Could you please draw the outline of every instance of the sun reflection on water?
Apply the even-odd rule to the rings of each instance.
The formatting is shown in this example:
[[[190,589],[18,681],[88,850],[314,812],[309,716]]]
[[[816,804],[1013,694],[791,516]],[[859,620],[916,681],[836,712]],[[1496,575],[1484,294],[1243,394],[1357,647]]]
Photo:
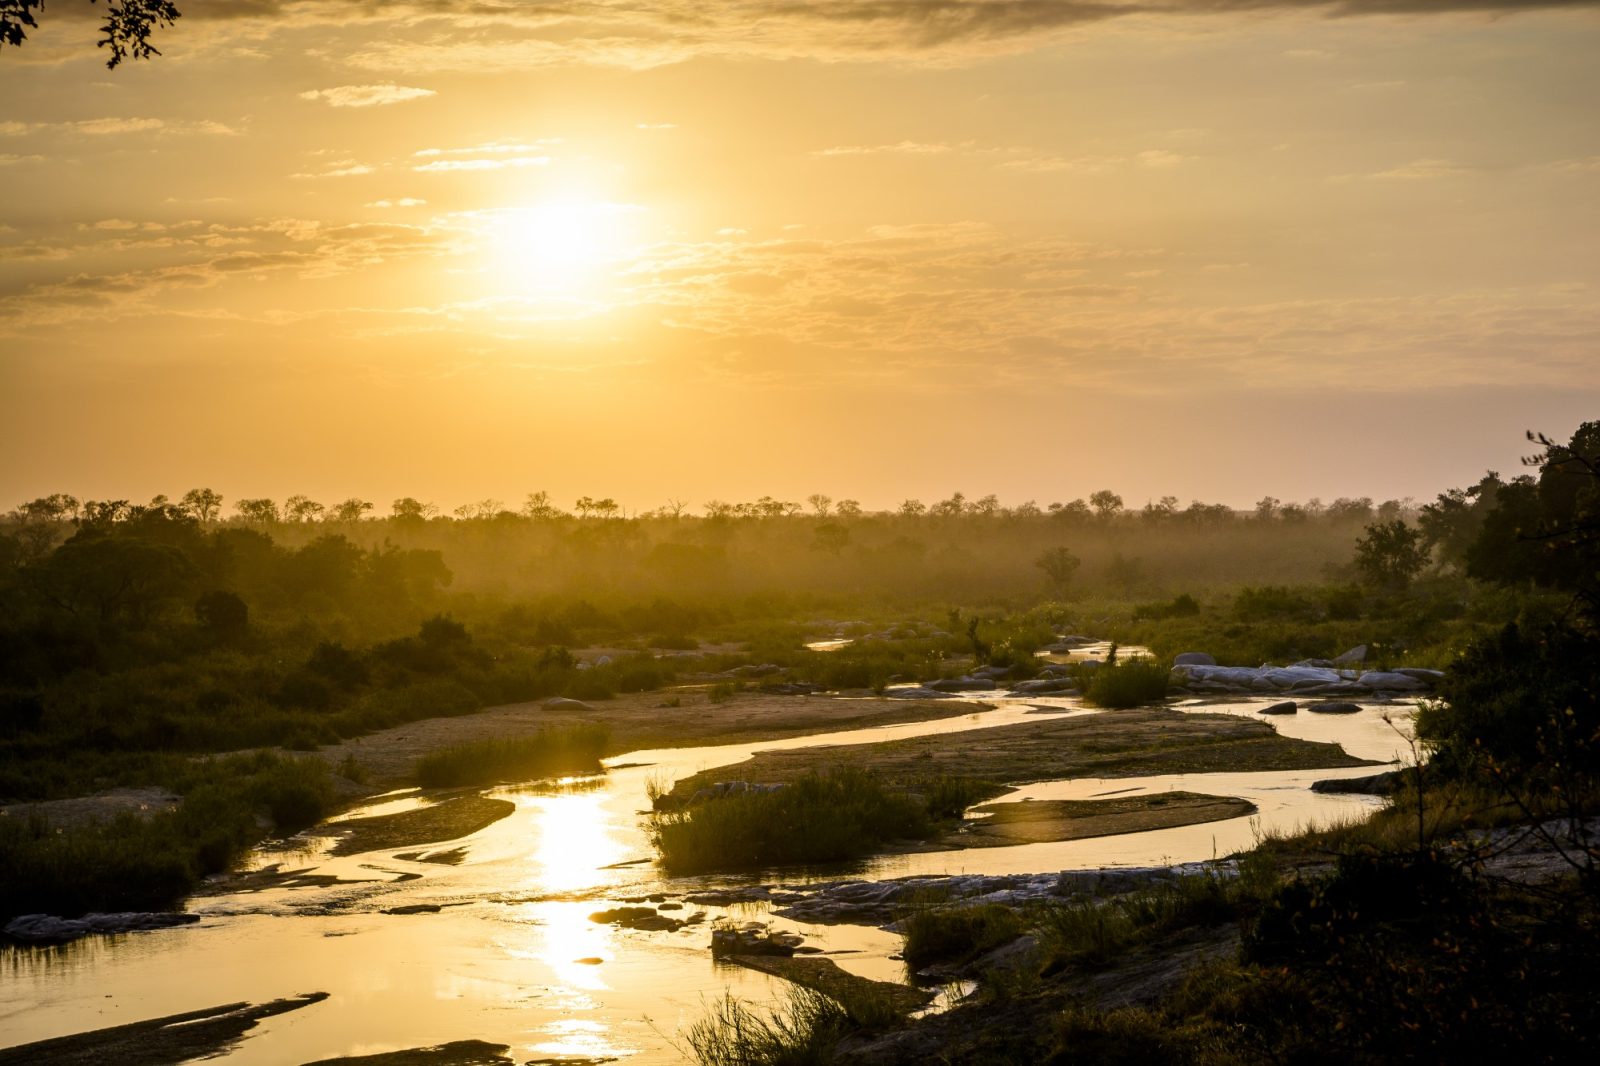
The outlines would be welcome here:
[[[586,887],[594,883],[596,870],[624,858],[622,845],[616,838],[605,807],[606,793],[595,791],[527,797],[527,803],[536,813],[535,828],[537,840],[529,857],[534,867],[533,878],[538,887],[548,892],[564,892]]]

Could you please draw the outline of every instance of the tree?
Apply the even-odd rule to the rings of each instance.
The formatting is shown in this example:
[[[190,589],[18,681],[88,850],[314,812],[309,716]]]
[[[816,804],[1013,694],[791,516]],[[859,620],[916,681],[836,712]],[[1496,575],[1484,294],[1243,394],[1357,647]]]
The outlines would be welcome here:
[[[126,58],[145,59],[161,54],[149,41],[156,28],[170,28],[182,14],[171,0],[107,0],[106,12],[97,46],[109,49],[107,67],[114,69]],[[37,29],[36,12],[44,10],[44,0],[0,0],[0,45],[20,46],[26,39],[28,29]]]
[[[405,497],[394,500],[391,505],[391,517],[397,520],[420,522],[432,516],[437,513],[437,507],[430,503],[425,503],[410,497]]]
[[[929,508],[929,514],[944,517],[957,517],[964,513],[966,502],[964,494],[958,491],[953,493],[950,498],[937,502]]]
[[[261,524],[271,524],[279,521],[279,512],[276,504],[271,498],[253,498],[236,501],[235,510],[246,521]]]
[[[1089,498],[1089,503],[1101,518],[1109,518],[1123,509],[1124,501],[1119,495],[1107,489],[1103,489],[1093,493]]]
[[[351,522],[360,521],[365,513],[372,510],[374,506],[371,502],[352,497],[332,506],[330,513],[332,520],[342,522]]]
[[[1504,486],[1498,474],[1490,471],[1477,484],[1465,489],[1451,489],[1439,495],[1435,502],[1423,506],[1416,517],[1427,546],[1442,563],[1464,564],[1469,550],[1481,532],[1486,517],[1495,507],[1499,493]]]
[[[293,495],[286,500],[284,506],[284,514],[290,521],[303,523],[316,521],[320,519],[326,509],[323,505],[303,495]]]
[[[1401,519],[1390,522],[1370,524],[1365,528],[1365,536],[1357,539],[1355,564],[1365,579],[1371,584],[1397,591],[1405,588],[1427,563],[1428,556],[1421,531],[1408,526]]]
[[[838,516],[844,518],[857,518],[862,514],[862,508],[859,502],[853,499],[841,499],[836,504],[835,511]]]
[[[1520,477],[1499,489],[1493,510],[1485,516],[1481,531],[1467,552],[1468,575],[1505,584],[1532,583],[1573,594],[1600,629],[1600,421],[1581,424],[1569,443],[1562,445],[1541,434],[1528,433],[1529,439],[1542,447],[1541,453],[1523,460],[1526,465],[1540,467],[1539,478]]]
[[[18,513],[24,518],[31,521],[57,522],[75,518],[80,510],[80,502],[73,496],[62,493],[57,493],[22,504],[18,509]]]
[[[216,520],[220,513],[223,497],[218,493],[208,488],[190,489],[181,499],[180,506],[184,511],[202,523],[208,523]]]
[[[50,599],[74,614],[92,615],[104,626],[121,620],[133,628],[143,628],[165,604],[185,595],[194,577],[194,568],[181,551],[169,545],[153,543],[141,537],[99,532],[91,528],[80,532],[52,554],[41,569],[42,588]]]
[[[1081,560],[1065,546],[1059,546],[1046,550],[1036,558],[1035,563],[1046,575],[1053,589],[1058,596],[1065,596],[1069,589],[1074,575],[1081,564]]]
[[[560,510],[552,504],[550,496],[548,492],[542,490],[528,494],[520,512],[527,518],[538,521],[555,519],[561,516]]]
[[[824,494],[816,493],[807,497],[807,502],[812,508],[817,517],[828,517],[833,503],[832,498]]]
[[[597,517],[602,519],[614,517],[619,509],[619,505],[612,498],[603,498],[597,499],[585,496],[578,499],[575,503],[575,509],[581,518]]]
[[[830,520],[825,520],[817,524],[814,531],[812,549],[838,556],[850,542],[850,532],[848,528]]]
[[[903,501],[897,512],[904,517],[919,517],[926,513],[927,507],[919,500],[913,498]]]

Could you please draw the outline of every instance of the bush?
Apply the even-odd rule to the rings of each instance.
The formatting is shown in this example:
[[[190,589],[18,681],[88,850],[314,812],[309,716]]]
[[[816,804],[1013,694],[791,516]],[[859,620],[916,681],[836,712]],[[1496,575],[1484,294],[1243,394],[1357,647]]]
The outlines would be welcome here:
[[[1530,782],[1558,768],[1590,777],[1600,772],[1600,745],[1595,739],[1600,728],[1600,640],[1565,626],[1550,626],[1528,637],[1513,623],[1494,636],[1475,642],[1448,670],[1439,690],[1440,702],[1425,704],[1416,719],[1417,734],[1433,752],[1436,765],[1447,772],[1481,773],[1491,764],[1516,775],[1532,775]]]
[[[418,760],[415,774],[423,787],[449,787],[521,780],[570,774],[598,772],[601,768],[599,760],[610,740],[608,728],[600,724],[582,723],[563,727],[545,727],[532,736],[493,739],[454,746],[427,755]]]
[[[1079,681],[1086,703],[1107,708],[1128,708],[1165,699],[1170,673],[1169,668],[1161,662],[1148,658],[1132,658],[1110,663],[1079,674]]]
[[[1148,603],[1135,606],[1133,613],[1134,620],[1162,620],[1173,618],[1198,616],[1202,612],[1199,604],[1190,594],[1181,594],[1168,603]]]
[[[935,962],[964,963],[1015,939],[1023,930],[1023,920],[1015,909],[999,904],[985,904],[974,906],[925,907],[914,909],[900,920],[904,939],[903,956],[910,967],[919,968]]]
[[[883,841],[927,837],[933,830],[922,803],[907,794],[888,791],[867,773],[853,768],[839,768],[821,774],[812,772],[775,791],[739,793],[657,816],[649,831],[665,867],[672,874],[759,868],[784,864],[811,864],[858,858],[870,853]]]

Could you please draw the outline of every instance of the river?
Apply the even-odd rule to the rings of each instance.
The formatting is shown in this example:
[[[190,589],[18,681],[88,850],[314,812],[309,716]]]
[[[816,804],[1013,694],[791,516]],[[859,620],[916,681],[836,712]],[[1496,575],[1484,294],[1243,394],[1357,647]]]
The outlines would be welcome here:
[[[684,1061],[680,1032],[726,991],[752,1001],[772,1001],[782,990],[776,979],[711,960],[707,923],[669,933],[622,930],[588,921],[588,914],[629,897],[752,882],[752,878],[663,879],[649,859],[643,816],[647,786],[749,758],[755,751],[895,739],[1036,720],[1036,714],[1094,714],[1072,699],[1031,697],[956,718],[754,743],[631,752],[608,761],[608,774],[544,788],[507,788],[490,793],[516,803],[515,813],[466,839],[466,859],[455,866],[396,859],[396,850],[331,858],[326,837],[307,835],[300,850],[261,852],[252,863],[338,877],[342,883],[196,896],[188,908],[205,917],[196,925],[149,933],[90,938],[62,947],[0,949],[0,1048],[235,1001],[261,1002],[311,990],[332,993],[321,1004],[266,1019],[226,1055],[232,1066],[293,1063],[473,1039],[509,1044],[516,1060],[619,1060],[640,1066]],[[1260,834],[1366,816],[1378,800],[1308,791],[1313,780],[1375,772],[1359,769],[1078,780],[1029,785],[1003,798],[1064,799],[1180,789],[1248,798],[1260,808],[1256,815],[1203,825],[1068,842],[891,856],[811,875],[882,878],[938,873],[1033,873],[1115,866],[1152,866],[1208,859],[1249,847]],[[742,909],[688,906],[679,915],[771,919],[773,927],[799,932],[844,968],[880,980],[904,980],[897,935],[863,926],[810,926]],[[1287,737],[1338,742],[1352,755],[1389,762],[1408,755],[1404,731],[1411,707],[1395,704],[1392,725],[1378,706],[1338,717],[1305,713],[1270,720]],[[343,817],[395,812],[427,801],[413,791],[386,795]],[[1265,700],[1179,704],[1179,709],[1253,716]],[[418,904],[442,905],[437,913],[395,915],[384,910]],[[789,871],[766,879],[804,880]]]

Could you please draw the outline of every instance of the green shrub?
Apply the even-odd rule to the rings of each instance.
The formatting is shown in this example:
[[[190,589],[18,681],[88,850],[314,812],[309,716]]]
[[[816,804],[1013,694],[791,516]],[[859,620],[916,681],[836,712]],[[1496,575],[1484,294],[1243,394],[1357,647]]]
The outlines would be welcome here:
[[[531,736],[489,739],[455,746],[431,753],[417,760],[416,778],[423,787],[450,787],[529,779],[570,774],[599,772],[599,760],[609,742],[609,729],[602,724],[580,723],[570,726],[546,727]]]

